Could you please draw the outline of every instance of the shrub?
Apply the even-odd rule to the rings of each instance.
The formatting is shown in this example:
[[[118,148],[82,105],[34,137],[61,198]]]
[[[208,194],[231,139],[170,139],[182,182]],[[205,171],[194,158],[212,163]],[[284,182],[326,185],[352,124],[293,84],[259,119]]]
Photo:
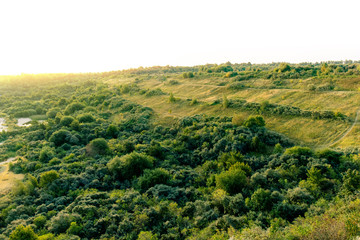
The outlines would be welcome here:
[[[339,164],[340,162],[340,158],[342,155],[342,154],[336,151],[326,148],[327,149],[323,149],[316,152],[316,156],[319,158],[326,158],[330,163],[335,164]]]
[[[43,187],[44,187],[50,184],[55,180],[59,178],[59,174],[54,170],[49,171],[45,172],[40,175],[40,186]]]
[[[109,153],[109,147],[107,141],[103,138],[98,138],[93,140],[86,146],[86,150],[89,155],[104,155],[108,153]]]
[[[170,93],[169,100],[170,103],[172,103],[176,101],[176,99],[173,94],[174,93]]]
[[[46,114],[48,118],[55,118],[58,112],[60,112],[60,109],[58,108],[52,108],[54,109],[50,109]]]
[[[109,125],[109,126],[106,131],[106,135],[109,137],[114,138],[116,138],[119,130],[117,126],[113,125]]]
[[[271,194],[270,190],[265,190],[261,188],[259,188],[252,194],[251,199],[249,204],[252,209],[258,211],[267,211],[271,210],[272,206],[272,201]]]
[[[278,143],[274,146],[273,153],[275,154],[279,154],[283,153],[283,148],[280,143]]]
[[[230,194],[234,194],[239,193],[247,186],[247,180],[246,175],[244,171],[240,169],[233,169],[235,170],[231,170],[223,172],[216,176],[216,186],[219,188],[224,190]]]
[[[182,74],[183,78],[193,78],[194,76],[193,72],[186,72],[188,73],[184,73]]]
[[[230,103],[226,96],[224,94],[223,97],[223,106],[224,108],[228,108]]]
[[[176,80],[172,80],[174,79],[168,81],[168,85],[176,85],[180,83]]]
[[[62,117],[60,121],[60,125],[63,126],[69,127],[74,120],[74,118],[70,116],[65,116],[63,117]]]
[[[232,90],[241,90],[245,88],[245,85],[237,82],[236,82],[229,84],[227,87],[227,89]]]
[[[153,170],[146,169],[144,172],[143,176],[139,177],[138,180],[138,184],[140,188],[140,189],[145,190],[158,184],[168,184],[168,183],[170,180],[170,175],[168,171],[162,168],[158,168]]]
[[[92,114],[87,113],[83,114],[79,116],[78,117],[78,121],[81,123],[87,123],[94,122],[95,120],[95,118],[91,115]]]
[[[55,153],[52,148],[51,148],[47,146],[45,146],[40,152],[39,159],[41,162],[45,162],[45,163],[52,159],[55,155]]]
[[[157,240],[158,238],[156,234],[154,234],[150,231],[141,231],[138,236],[137,240]]]
[[[224,77],[227,78],[229,78],[237,76],[239,74],[236,72],[227,72]]]
[[[115,176],[120,178],[121,179],[130,179],[134,176],[138,176],[141,175],[144,170],[145,169],[152,168],[154,160],[154,158],[141,153],[133,152],[120,157],[117,156],[108,162],[107,166],[110,172],[112,172]]]
[[[261,116],[251,116],[242,124],[246,127],[249,128],[256,128],[265,126],[265,121],[263,117]]]
[[[145,94],[146,97],[158,96],[165,95],[165,93],[159,88],[155,88],[157,89],[148,90]]]
[[[49,141],[54,143],[57,146],[59,146],[69,141],[70,137],[71,137],[71,133],[69,131],[62,129],[53,133],[49,139]]]
[[[73,103],[71,103],[71,104],[67,106],[64,113],[67,115],[72,114],[77,111],[84,109],[86,107],[82,104],[77,102]]]
[[[305,156],[309,157],[313,156],[314,153],[313,152],[309,147],[305,147],[296,146],[289,148],[285,150],[284,154],[286,155],[290,155],[296,157]]]
[[[69,214],[67,213],[60,212],[50,220],[50,224],[49,225],[48,230],[56,234],[63,233],[69,228],[72,221],[73,221],[73,217]]]
[[[38,236],[36,235],[31,227],[31,226],[24,227],[23,225],[18,225],[15,230],[12,232],[11,233],[9,237],[10,240],[37,240],[38,238]]]
[[[43,228],[44,227],[47,220],[48,219],[44,216],[42,215],[40,215],[36,217],[33,221],[34,224],[36,225],[37,229]]]

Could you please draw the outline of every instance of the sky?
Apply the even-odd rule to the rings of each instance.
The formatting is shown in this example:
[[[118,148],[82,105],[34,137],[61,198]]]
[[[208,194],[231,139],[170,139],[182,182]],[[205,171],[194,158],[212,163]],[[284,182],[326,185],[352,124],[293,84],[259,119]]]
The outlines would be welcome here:
[[[300,62],[315,62],[333,60],[360,60],[360,19],[359,14],[360,0],[325,1],[321,0],[209,0],[115,0],[70,0],[31,0],[0,0],[0,75],[28,73],[89,72],[99,72],[139,67],[172,65],[173,66],[187,66],[211,63],[223,63],[229,61],[233,63],[251,62],[256,63],[285,62],[295,63]]]

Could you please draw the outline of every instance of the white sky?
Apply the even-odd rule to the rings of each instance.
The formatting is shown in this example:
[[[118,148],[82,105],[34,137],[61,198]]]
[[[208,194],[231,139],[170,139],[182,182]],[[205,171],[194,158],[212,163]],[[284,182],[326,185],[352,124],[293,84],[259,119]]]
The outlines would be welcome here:
[[[360,59],[360,0],[344,0],[340,1],[326,0],[220,0],[216,1],[206,0],[143,0],[100,0],[96,1],[88,0],[30,0],[0,0],[0,74],[38,73],[49,72],[94,72],[116,70],[134,67],[160,65],[182,65],[186,66],[209,63],[240,62],[262,63],[283,61],[293,62]]]

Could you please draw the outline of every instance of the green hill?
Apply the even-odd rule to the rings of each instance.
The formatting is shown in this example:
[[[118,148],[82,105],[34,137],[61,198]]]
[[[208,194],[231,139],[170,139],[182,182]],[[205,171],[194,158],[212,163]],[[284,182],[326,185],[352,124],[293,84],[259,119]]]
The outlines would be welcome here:
[[[351,239],[360,235],[358,201],[360,183],[359,126],[355,118],[359,108],[360,68],[358,62],[341,62],[292,64],[278,63],[260,65],[231,63],[188,67],[154,67],[102,73],[74,74],[50,74],[10,76],[0,76],[0,116],[5,119],[7,130],[0,133],[0,160],[4,161],[15,155],[17,160],[9,163],[10,177],[19,179],[9,194],[8,189],[0,193],[0,239],[192,239],[320,239]],[[31,118],[28,126],[17,125],[19,118]]]

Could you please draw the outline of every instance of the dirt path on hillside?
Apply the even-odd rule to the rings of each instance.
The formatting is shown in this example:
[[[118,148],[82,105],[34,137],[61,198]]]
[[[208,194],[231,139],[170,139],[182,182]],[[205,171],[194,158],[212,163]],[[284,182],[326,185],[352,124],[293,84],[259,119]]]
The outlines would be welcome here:
[[[356,116],[354,121],[352,125],[341,135],[336,140],[326,146],[330,147],[333,146],[343,140],[352,130],[358,122],[359,121],[360,109],[360,107],[356,113]]]

